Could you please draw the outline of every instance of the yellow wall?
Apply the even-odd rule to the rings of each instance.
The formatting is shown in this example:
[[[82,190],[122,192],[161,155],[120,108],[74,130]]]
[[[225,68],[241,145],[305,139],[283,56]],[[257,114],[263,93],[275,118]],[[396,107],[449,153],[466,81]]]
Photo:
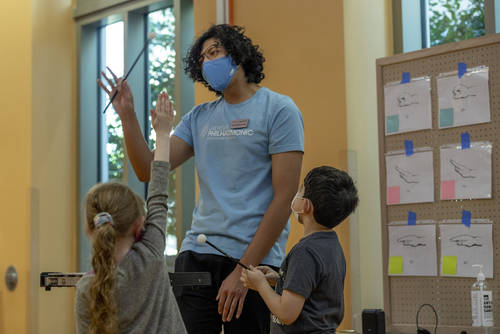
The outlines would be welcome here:
[[[0,1],[0,10],[3,14],[0,24],[0,48],[2,52],[0,64],[0,88],[2,95],[0,110],[0,154],[3,158],[0,167],[0,201],[3,215],[0,226],[0,333],[71,333],[74,327],[72,291],[63,289],[46,292],[38,287],[40,271],[73,271],[75,267],[75,182],[76,178],[75,149],[75,32],[72,17],[72,0],[22,1]],[[6,290],[4,282],[4,273],[9,264],[15,265],[19,273],[19,285],[13,293]]]
[[[76,152],[76,47],[74,23],[71,17],[72,0],[55,0],[33,1],[0,1],[0,12],[4,13],[0,25],[0,48],[2,52],[0,67],[0,88],[2,92],[0,120],[0,154],[3,158],[0,167],[0,200],[4,216],[0,223],[0,333],[65,333],[73,332],[73,295],[71,290],[57,289],[47,293],[37,287],[39,271],[73,271],[76,267],[76,181],[77,175]],[[261,46],[266,57],[264,86],[292,97],[303,113],[306,135],[306,150],[302,174],[323,163],[347,169],[346,152],[356,155],[356,170],[361,201],[356,218],[357,228],[351,236],[347,222],[338,230],[346,255],[355,254],[356,269],[351,275],[358,277],[351,299],[349,281],[346,287],[346,316],[343,328],[351,328],[350,302],[352,298],[355,316],[364,308],[383,307],[378,164],[376,113],[375,58],[389,55],[392,48],[389,0],[382,5],[369,0],[345,1],[319,0],[313,1],[293,0],[234,0],[234,23],[247,27],[247,34]],[[216,21],[215,0],[195,0],[195,34],[199,34]],[[19,284],[15,292],[6,291],[3,275],[9,264],[15,264],[19,273]],[[215,97],[203,87],[197,84],[194,98],[197,104]],[[300,238],[303,230],[293,221],[289,247]]]
[[[0,198],[2,217],[0,221],[0,333],[23,333],[27,331],[29,313],[28,304],[29,289],[30,233],[30,208],[31,156],[31,62],[32,58],[31,1],[20,0],[18,1],[0,1],[0,10],[2,17],[0,24],[0,48],[1,52],[0,71],[0,90],[2,94],[0,101],[0,154],[1,158],[0,169]],[[14,265],[18,271],[19,282],[15,292],[8,291],[5,284],[4,275],[9,265]]]
[[[356,265],[352,272],[353,280],[352,300],[354,307],[353,313],[355,320],[353,325],[355,329],[361,330],[361,310],[367,308],[383,308],[383,290],[379,176],[376,76],[375,59],[390,55],[392,48],[392,33],[390,7],[390,1],[376,2],[370,0],[344,1],[344,17],[346,86],[348,150],[355,161],[350,167],[357,175],[357,183],[360,199],[360,204],[353,220],[358,223],[351,225],[351,250],[352,262]]]
[[[41,271],[51,271],[74,272],[76,268],[76,233],[78,205],[76,194],[77,171],[76,156],[76,55],[75,26],[72,16],[72,0],[46,0],[33,2],[32,19],[33,40],[32,45],[32,97],[33,101],[32,116],[33,121],[32,138],[32,186],[34,193],[32,216],[38,233],[33,236],[32,244],[35,261],[33,261],[34,281]],[[37,324],[38,333],[71,333],[74,329],[73,304],[73,289],[53,289],[49,292],[35,287],[34,305],[31,321]]]
[[[344,42],[342,1],[315,0],[313,5],[311,1],[295,0],[233,0],[234,24],[244,26],[249,37],[262,48],[266,61],[264,65],[265,78],[262,85],[292,98],[301,110],[305,126],[305,153],[303,162],[302,179],[311,168],[325,164],[343,169],[347,168],[346,154],[347,146],[344,68]],[[212,24],[216,22],[215,1],[195,0],[195,33],[197,37]],[[345,289],[345,317],[341,328],[351,328],[350,281],[348,273]],[[349,226],[346,221],[337,230],[349,263]],[[288,249],[299,240],[303,233],[302,227],[293,221],[288,245]],[[195,92],[197,104],[214,98],[203,86],[197,84]]]

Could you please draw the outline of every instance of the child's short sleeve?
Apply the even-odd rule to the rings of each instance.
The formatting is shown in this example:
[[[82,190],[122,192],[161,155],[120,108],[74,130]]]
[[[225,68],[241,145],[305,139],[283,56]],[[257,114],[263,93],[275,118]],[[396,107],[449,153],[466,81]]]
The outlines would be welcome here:
[[[287,290],[292,291],[301,295],[307,299],[318,284],[320,278],[321,266],[319,259],[310,251],[304,247],[295,249],[293,255],[289,258],[287,271],[284,279],[283,290]]]
[[[270,155],[274,154],[292,151],[299,151],[304,152],[304,126],[302,116],[298,108],[289,97],[284,100],[285,104],[270,120],[269,145],[268,149]]]

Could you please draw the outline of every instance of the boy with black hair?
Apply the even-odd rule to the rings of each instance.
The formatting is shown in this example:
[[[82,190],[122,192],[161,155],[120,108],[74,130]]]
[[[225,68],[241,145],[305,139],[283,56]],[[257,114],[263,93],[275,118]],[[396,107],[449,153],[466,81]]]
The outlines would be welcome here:
[[[279,274],[268,267],[262,266],[243,271],[241,279],[248,288],[258,291],[273,314],[272,318],[271,333],[334,333],[344,316],[344,303],[343,292],[346,269],[345,258],[336,233],[331,229],[339,224],[354,211],[358,203],[358,197],[356,187],[348,174],[332,167],[323,166],[311,170],[304,180],[304,184],[292,202],[291,207],[296,218],[304,227],[304,236],[292,249],[281,266]],[[276,285],[275,292],[269,285]]]

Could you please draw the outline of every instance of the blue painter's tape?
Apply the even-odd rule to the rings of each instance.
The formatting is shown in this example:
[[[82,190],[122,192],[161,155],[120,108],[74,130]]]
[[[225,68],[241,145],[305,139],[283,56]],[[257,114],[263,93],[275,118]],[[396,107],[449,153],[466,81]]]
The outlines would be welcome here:
[[[466,227],[470,227],[471,225],[471,212],[469,211],[463,210],[462,213],[462,225],[463,223]]]
[[[416,213],[412,211],[409,211],[408,214],[408,225],[416,225]]]
[[[458,64],[458,78],[461,78],[467,71],[467,67],[466,63],[460,62]]]
[[[411,80],[410,72],[404,72],[403,71],[402,76],[401,84],[409,83]]]
[[[414,152],[413,147],[413,142],[409,140],[405,140],[404,142],[405,148],[405,152],[406,156],[410,156],[413,155]]]
[[[461,142],[462,150],[465,149],[469,149],[470,147],[470,134],[467,132],[461,134]]]

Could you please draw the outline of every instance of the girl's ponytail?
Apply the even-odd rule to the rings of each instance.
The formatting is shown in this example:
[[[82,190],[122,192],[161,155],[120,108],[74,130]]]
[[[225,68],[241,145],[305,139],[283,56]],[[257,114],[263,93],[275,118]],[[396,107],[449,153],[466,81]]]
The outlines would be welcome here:
[[[93,245],[92,267],[95,275],[89,290],[91,303],[90,304],[90,333],[109,334],[116,333],[117,329],[116,304],[114,296],[114,278],[116,265],[114,258],[116,239],[116,231],[111,223],[106,223],[96,228],[94,236]]]
[[[90,333],[97,334],[110,334],[118,332],[118,314],[115,296],[115,270],[117,265],[114,258],[117,239],[128,235],[139,217],[145,217],[145,210],[144,201],[127,186],[116,182],[110,182],[97,185],[91,188],[87,194],[85,201],[86,233],[92,238],[93,250],[91,263],[94,271],[94,277],[89,287],[90,303],[89,307],[90,319]]]

